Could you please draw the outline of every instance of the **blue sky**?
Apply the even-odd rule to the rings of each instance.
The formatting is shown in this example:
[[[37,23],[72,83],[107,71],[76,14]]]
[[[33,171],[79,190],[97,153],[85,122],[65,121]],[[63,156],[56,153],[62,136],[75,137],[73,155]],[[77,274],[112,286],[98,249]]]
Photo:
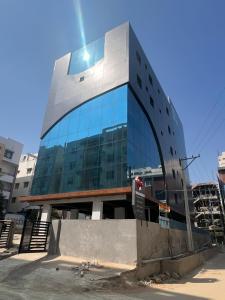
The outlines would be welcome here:
[[[190,166],[190,175],[192,182],[201,181],[216,180],[217,154],[225,149],[225,20],[224,16],[225,6],[225,1],[201,0],[92,0],[80,0],[81,16],[78,11],[76,0],[57,1],[53,0],[0,0],[0,129],[0,135],[13,138],[23,143],[25,152],[33,152],[38,150],[40,132],[45,109],[47,103],[51,77],[55,59],[82,46],[82,36],[79,16],[82,17],[84,34],[87,43],[102,36],[105,32],[122,23],[129,20],[140,41],[151,64],[166,93],[170,96],[183,123],[188,155],[201,153],[201,157]]]

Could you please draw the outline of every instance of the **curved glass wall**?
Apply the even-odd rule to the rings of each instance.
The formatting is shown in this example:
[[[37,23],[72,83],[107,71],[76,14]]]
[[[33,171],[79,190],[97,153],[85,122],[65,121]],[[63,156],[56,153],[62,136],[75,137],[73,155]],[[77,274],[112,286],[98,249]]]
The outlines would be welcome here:
[[[84,47],[71,53],[71,57],[70,62],[68,73],[70,75],[78,74],[86,70],[95,65],[98,61],[104,57],[104,38],[102,38],[97,40],[90,43]]]
[[[72,111],[56,124],[46,135],[41,142],[35,174],[32,187],[32,194],[43,194],[94,189],[99,189],[107,187],[119,187],[127,185],[127,86],[123,86],[108,93],[98,97],[86,103]]]
[[[152,129],[146,116],[130,90],[129,89],[128,96],[128,158],[127,156],[128,169],[131,177],[140,176],[144,179],[145,185],[149,187],[152,196],[159,200],[165,199],[165,178],[162,167],[162,163],[160,157],[158,147]]]
[[[145,178],[146,182],[152,185],[158,185],[155,192],[159,191],[164,179],[159,153],[151,127],[144,113],[127,85],[120,87],[87,102],[72,111],[57,123],[44,137],[41,142],[37,164],[31,192],[33,195],[85,190],[127,186],[130,182],[131,176],[139,175]]]

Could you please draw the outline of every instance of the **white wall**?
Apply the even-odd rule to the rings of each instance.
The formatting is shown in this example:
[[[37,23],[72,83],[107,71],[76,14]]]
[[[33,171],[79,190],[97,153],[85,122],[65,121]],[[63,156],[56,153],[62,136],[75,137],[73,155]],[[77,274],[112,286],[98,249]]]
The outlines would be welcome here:
[[[7,207],[12,195],[13,187],[16,175],[17,168],[19,163],[19,161],[23,146],[22,144],[12,139],[0,136],[1,153],[0,158],[0,179],[3,184],[3,193],[5,197],[6,201],[6,209]],[[12,151],[13,153],[11,158],[8,158],[4,156],[6,150]]]
[[[17,174],[13,191],[12,200],[9,206],[9,211],[14,213],[23,210],[21,209],[29,205],[26,203],[22,203],[17,200],[18,197],[21,196],[29,195],[31,190],[32,182],[34,174],[37,158],[37,153],[31,154],[33,153],[29,154],[23,154],[21,155]],[[28,187],[24,187],[24,182],[28,182]],[[19,188],[16,188],[16,184],[19,184]],[[31,169],[31,172],[28,173],[28,169]],[[17,202],[13,202],[15,197]]]

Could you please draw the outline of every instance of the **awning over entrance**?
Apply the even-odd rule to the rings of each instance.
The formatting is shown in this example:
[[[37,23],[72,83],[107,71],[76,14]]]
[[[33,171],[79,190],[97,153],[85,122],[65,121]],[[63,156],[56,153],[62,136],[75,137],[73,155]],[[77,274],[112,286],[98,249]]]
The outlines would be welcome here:
[[[93,190],[85,191],[71,192],[52,194],[39,195],[35,195],[23,196],[19,197],[19,201],[24,202],[46,201],[53,200],[73,199],[78,198],[98,197],[107,196],[111,196],[123,194],[131,194],[131,187],[130,186],[126,187],[114,188],[107,189]]]

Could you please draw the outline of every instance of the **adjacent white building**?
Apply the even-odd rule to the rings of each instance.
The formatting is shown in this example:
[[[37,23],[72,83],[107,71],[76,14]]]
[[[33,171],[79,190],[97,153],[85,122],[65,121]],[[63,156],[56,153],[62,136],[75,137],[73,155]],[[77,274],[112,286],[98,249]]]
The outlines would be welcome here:
[[[13,192],[12,199],[9,206],[8,211],[14,213],[19,212],[29,205],[28,204],[19,202],[18,199],[19,196],[25,196],[30,194],[30,191],[32,183],[35,168],[37,159],[37,153],[28,153],[26,154],[22,154],[20,158],[19,165],[16,178]]]
[[[17,173],[19,161],[22,152],[23,144],[20,143],[12,139],[0,136],[0,181],[2,186],[2,190],[4,197],[4,202],[3,206],[5,211],[7,210],[8,206],[11,201],[13,189],[14,184]]]
[[[225,167],[225,152],[222,152],[221,155],[218,156],[218,164],[219,168],[221,168]]]

